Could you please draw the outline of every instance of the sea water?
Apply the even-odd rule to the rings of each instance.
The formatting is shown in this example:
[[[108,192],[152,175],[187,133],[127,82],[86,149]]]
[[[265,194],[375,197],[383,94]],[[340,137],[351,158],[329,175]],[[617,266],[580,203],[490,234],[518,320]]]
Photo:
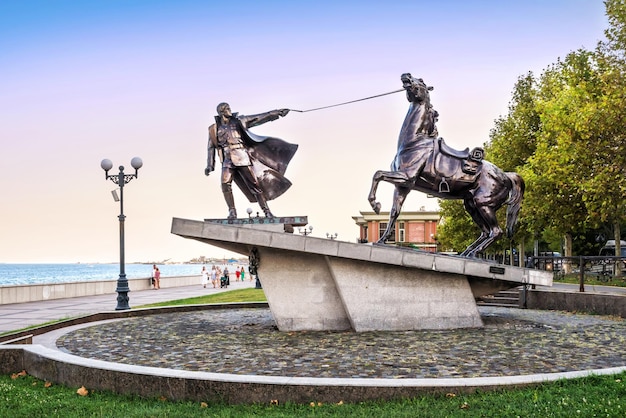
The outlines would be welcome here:
[[[120,272],[119,264],[79,264],[0,264],[0,286],[34,284],[63,283],[89,281],[111,280],[118,279]],[[162,277],[189,276],[195,275],[200,276],[203,264],[158,264]],[[152,264],[133,264],[125,264],[125,274],[128,279],[152,277]],[[205,264],[209,270],[212,264]],[[238,265],[233,265],[233,269]]]

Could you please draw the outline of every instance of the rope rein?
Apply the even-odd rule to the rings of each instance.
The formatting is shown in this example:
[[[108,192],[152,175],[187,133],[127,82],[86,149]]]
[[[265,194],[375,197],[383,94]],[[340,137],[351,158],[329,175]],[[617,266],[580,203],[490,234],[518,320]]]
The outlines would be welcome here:
[[[372,96],[355,100],[321,107],[304,110],[289,109],[290,111],[303,113],[315,111],[330,108],[344,105],[358,102],[371,99],[404,91],[404,88],[393,91]]]

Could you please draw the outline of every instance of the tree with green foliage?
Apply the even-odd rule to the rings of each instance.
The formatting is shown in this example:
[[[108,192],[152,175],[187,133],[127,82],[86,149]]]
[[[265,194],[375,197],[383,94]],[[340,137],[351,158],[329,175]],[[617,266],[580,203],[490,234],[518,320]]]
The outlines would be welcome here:
[[[485,150],[489,160],[505,171],[517,171],[521,167],[527,164],[528,160],[535,152],[538,134],[541,130],[541,120],[536,108],[537,83],[532,73],[520,77],[515,84],[511,100],[508,107],[508,115],[499,117],[495,122],[495,127],[491,130],[489,142],[485,144]]]
[[[626,222],[626,75],[626,0],[606,0],[605,4],[609,25],[605,31],[606,41],[599,43],[596,52],[598,62],[602,69],[603,95],[597,106],[597,118],[604,129],[596,139],[591,151],[598,166],[595,173],[585,182],[584,186],[588,192],[585,203],[593,217],[601,222],[609,222],[613,228],[613,237],[616,241],[616,255],[621,255],[621,224]]]
[[[599,93],[599,77],[592,53],[582,50],[568,54],[564,60],[550,66],[540,77],[536,108],[541,120],[541,129],[537,138],[537,145],[535,151],[521,171],[527,185],[525,204],[527,220],[539,231],[548,228],[565,237],[565,255],[571,256],[571,237],[573,232],[585,229],[588,215],[584,200],[584,190],[580,187],[581,181],[589,175],[592,162],[585,150],[591,133],[590,120],[594,115],[592,101]]]

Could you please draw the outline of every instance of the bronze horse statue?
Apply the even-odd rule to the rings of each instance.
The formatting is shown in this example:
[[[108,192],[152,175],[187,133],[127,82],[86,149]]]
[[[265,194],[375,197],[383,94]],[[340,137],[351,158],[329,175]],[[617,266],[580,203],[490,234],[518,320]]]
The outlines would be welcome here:
[[[481,235],[460,254],[464,256],[475,257],[503,235],[498,223],[495,211],[507,203],[506,229],[508,237],[512,237],[522,201],[525,187],[523,179],[516,173],[510,172],[506,173],[493,164],[483,159],[483,148],[466,149],[462,151],[453,149],[446,145],[442,138],[437,137],[436,123],[438,114],[431,105],[429,92],[433,88],[426,85],[422,79],[417,79],[406,73],[400,77],[410,105],[399,135],[396,155],[391,165],[391,171],[378,171],[374,174],[368,199],[374,211],[379,214],[381,206],[376,200],[376,192],[380,180],[395,185],[393,203],[387,228],[377,243],[383,243],[389,239],[406,197],[411,190],[417,190],[444,199],[463,199],[466,210],[481,230]]]

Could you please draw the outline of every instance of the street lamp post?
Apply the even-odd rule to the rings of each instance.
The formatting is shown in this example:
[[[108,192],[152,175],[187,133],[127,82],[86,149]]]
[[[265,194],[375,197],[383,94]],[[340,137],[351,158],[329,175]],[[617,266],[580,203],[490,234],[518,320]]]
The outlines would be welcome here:
[[[302,235],[307,236],[311,234],[313,229],[313,226],[311,225],[309,225],[308,228],[299,228],[299,233]]]
[[[335,240],[338,236],[338,234],[336,233],[332,234],[328,233],[326,233],[327,238],[331,240]]]
[[[116,291],[118,293],[116,310],[130,310],[128,293],[130,290],[128,286],[128,282],[125,272],[124,226],[125,216],[123,210],[123,194],[124,186],[134,178],[138,178],[138,169],[142,167],[143,163],[140,157],[136,157],[131,160],[131,165],[135,170],[135,174],[124,174],[124,166],[120,166],[118,174],[109,175],[108,171],[113,167],[113,163],[108,159],[101,160],[101,167],[105,172],[105,179],[110,180],[119,186],[120,193],[119,197],[120,205],[119,225],[120,247],[120,271]]]

